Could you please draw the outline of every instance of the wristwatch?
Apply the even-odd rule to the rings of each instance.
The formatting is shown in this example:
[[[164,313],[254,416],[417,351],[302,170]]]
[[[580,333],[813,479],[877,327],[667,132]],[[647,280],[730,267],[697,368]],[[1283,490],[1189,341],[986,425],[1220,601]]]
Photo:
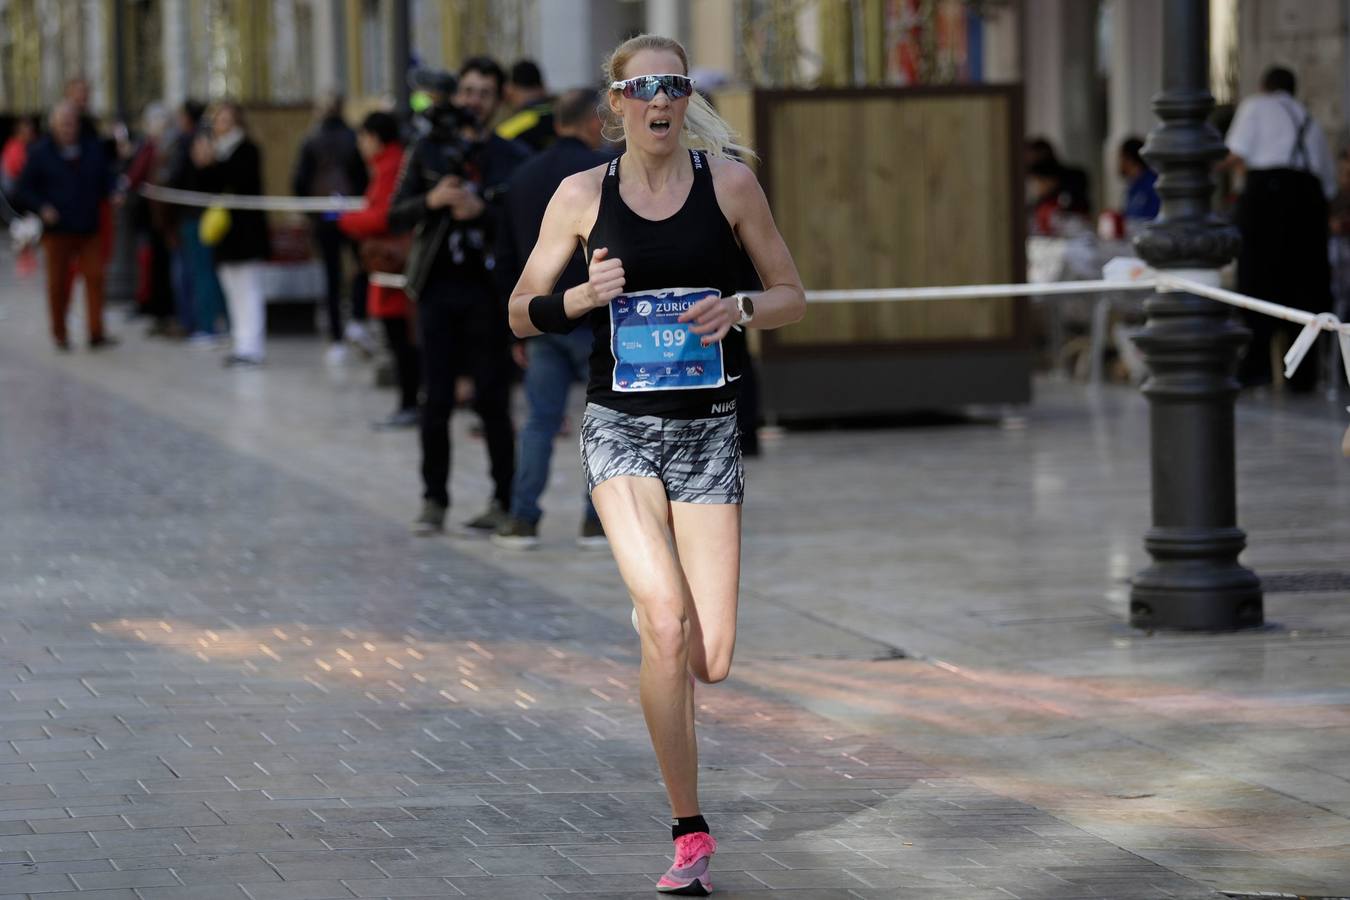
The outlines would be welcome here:
[[[754,303],[753,298],[746,294],[738,292],[734,296],[735,301],[738,314],[738,320],[736,324],[745,325],[752,321],[754,314]]]

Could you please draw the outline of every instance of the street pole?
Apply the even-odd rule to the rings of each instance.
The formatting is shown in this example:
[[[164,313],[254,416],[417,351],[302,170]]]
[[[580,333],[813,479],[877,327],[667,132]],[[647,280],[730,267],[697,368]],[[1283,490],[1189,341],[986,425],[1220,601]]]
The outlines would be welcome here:
[[[409,10],[409,0],[394,0],[392,12],[392,86],[395,99],[395,115],[402,120],[406,120],[410,115],[410,90],[408,79],[411,57]]]
[[[135,243],[129,206],[120,206],[112,209],[113,228],[112,245],[105,276],[105,294],[109,300],[134,301],[136,290]],[[128,70],[127,62],[128,24],[126,0],[111,0],[112,71],[111,76],[111,102],[115,128],[124,125],[130,128]]]
[[[1153,524],[1143,541],[1153,563],[1136,575],[1131,593],[1131,625],[1147,629],[1224,631],[1259,626],[1263,621],[1260,579],[1236,561],[1247,540],[1236,522],[1234,402],[1240,386],[1234,376],[1239,354],[1251,335],[1224,305],[1180,290],[1157,293],[1144,304],[1148,323],[1136,339],[1150,370],[1142,390],[1149,402]],[[1206,118],[1215,105],[1208,87],[1208,0],[1166,0],[1163,89],[1152,105],[1162,123],[1151,132],[1142,154],[1160,174],[1161,215],[1134,243],[1139,256],[1157,269],[1184,270],[1188,276],[1217,285],[1219,269],[1232,259],[1241,243],[1237,229],[1212,214],[1212,164],[1226,155],[1225,144]]]
[[[126,47],[127,40],[125,0],[113,0],[112,7],[113,63],[113,110],[117,123],[126,123],[128,118]]]

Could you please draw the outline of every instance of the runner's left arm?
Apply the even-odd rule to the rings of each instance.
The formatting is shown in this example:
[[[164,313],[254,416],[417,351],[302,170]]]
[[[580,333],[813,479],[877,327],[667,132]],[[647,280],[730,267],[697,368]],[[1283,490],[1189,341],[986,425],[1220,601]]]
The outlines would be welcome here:
[[[765,196],[753,172],[741,162],[720,159],[714,166],[714,185],[719,203],[754,265],[765,290],[753,295],[754,317],[745,327],[764,329],[778,328],[801,320],[805,314],[806,306],[803,286],[792,257],[774,221]],[[739,318],[732,296],[702,300],[682,315],[679,320],[694,323],[692,331],[702,336],[705,343],[713,343],[722,339]]]

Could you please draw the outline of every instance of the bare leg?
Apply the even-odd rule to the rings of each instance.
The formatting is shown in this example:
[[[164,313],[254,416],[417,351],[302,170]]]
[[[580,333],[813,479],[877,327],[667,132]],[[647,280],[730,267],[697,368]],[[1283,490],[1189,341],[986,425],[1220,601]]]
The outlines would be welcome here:
[[[689,662],[688,634],[690,623],[684,575],[671,543],[671,512],[662,483],[658,479],[621,476],[600,483],[591,494],[621,573],[638,612],[642,647],[639,689],[644,715],[675,817],[699,815],[697,784],[697,748],[693,717],[692,687],[687,678]]]
[[[690,597],[689,668],[699,680],[710,684],[724,680],[730,672],[735,643],[740,563],[741,509],[739,505],[715,504],[697,504],[674,502],[670,504],[672,526],[677,556]]]

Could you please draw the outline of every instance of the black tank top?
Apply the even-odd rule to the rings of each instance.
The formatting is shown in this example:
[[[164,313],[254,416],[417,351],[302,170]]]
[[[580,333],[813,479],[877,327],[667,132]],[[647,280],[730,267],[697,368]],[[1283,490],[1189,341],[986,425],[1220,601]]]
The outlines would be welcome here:
[[[619,190],[619,157],[611,162],[604,178],[597,220],[587,240],[586,255],[601,247],[608,249],[608,257],[623,261],[626,293],[672,288],[717,288],[725,298],[746,286],[740,285],[743,253],[717,201],[708,157],[700,151],[689,151],[694,177],[689,196],[678,212],[659,222],[640,217],[624,203]],[[611,345],[610,310],[608,304],[588,314],[593,337],[587,400],[631,415],[656,415],[671,418],[700,418],[731,413],[746,355],[745,333],[734,327],[722,341],[726,384],[716,388],[627,392],[613,390],[615,360]]]

